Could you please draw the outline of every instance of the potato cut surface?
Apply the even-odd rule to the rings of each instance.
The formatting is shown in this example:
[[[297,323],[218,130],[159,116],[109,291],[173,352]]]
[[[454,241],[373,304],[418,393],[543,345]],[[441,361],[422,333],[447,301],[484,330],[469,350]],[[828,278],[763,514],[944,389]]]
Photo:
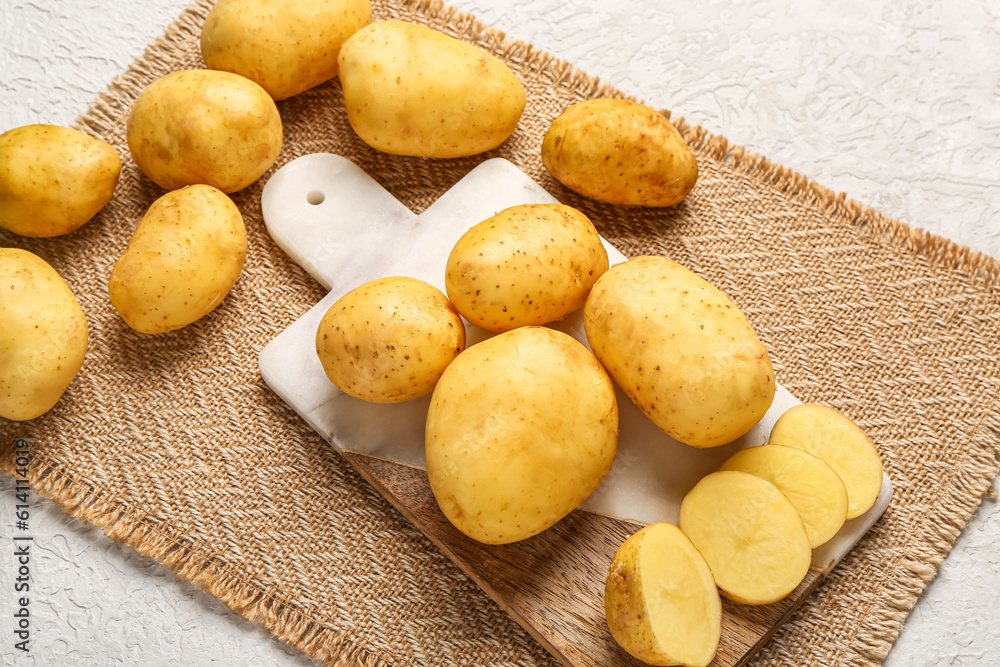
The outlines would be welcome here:
[[[853,519],[864,513],[873,506],[881,490],[883,470],[878,451],[863,430],[848,417],[834,408],[813,404],[804,404],[789,409],[776,421],[769,438],[769,444],[787,446],[804,450],[822,459],[840,476],[847,490],[849,506],[846,519]]]
[[[644,528],[629,538],[619,549],[609,568],[605,591],[605,607],[609,627],[617,642],[634,657],[654,665],[683,665],[704,667],[712,661],[719,643],[721,632],[721,603],[714,579],[704,558],[680,529],[670,523],[655,523]]]
[[[735,601],[747,604],[767,604],[781,599],[793,591],[808,573],[811,557],[811,548],[802,520],[791,502],[770,482],[751,474],[737,471],[721,471],[707,475],[686,495],[681,505],[679,526],[705,558],[722,593]]]
[[[840,530],[846,519],[848,504],[847,491],[839,476],[832,468],[819,458],[803,450],[777,445],[765,445],[741,450],[728,459],[719,469],[741,471],[758,476],[774,484],[791,502],[802,518],[811,547],[816,548],[829,540]]]

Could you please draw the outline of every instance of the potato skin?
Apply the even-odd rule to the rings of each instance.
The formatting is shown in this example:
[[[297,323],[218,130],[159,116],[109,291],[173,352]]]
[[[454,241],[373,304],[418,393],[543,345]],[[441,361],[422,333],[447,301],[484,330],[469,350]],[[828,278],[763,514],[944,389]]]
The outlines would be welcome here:
[[[775,395],[775,380],[768,353],[742,312],[714,286],[674,261],[661,257],[638,257],[613,267],[595,283],[584,309],[584,325],[590,345],[616,383],[657,426],[674,439],[694,447],[712,447],[729,443],[749,431],[765,415]]]
[[[167,193],[153,203],[139,222],[125,250],[113,267],[108,284],[111,303],[131,328],[139,332],[150,334],[167,332],[186,326],[214,310],[233,287],[240,273],[247,254],[247,240],[245,226],[238,208],[224,193],[208,185],[194,185]]]
[[[426,27],[402,21],[393,20],[372,23],[358,31],[344,43],[339,56],[339,74],[350,124],[361,139],[373,148],[391,154],[437,158],[470,156],[498,147],[515,130],[526,102],[526,96],[521,83],[503,61],[475,46]]]
[[[449,298],[463,316],[476,326],[498,333],[521,326],[547,324],[583,306],[594,283],[608,269],[608,256],[597,231],[586,216],[572,207],[559,204],[538,204],[511,207],[474,226],[459,239],[448,258],[446,269],[446,290]]]
[[[88,345],[88,330],[84,313],[71,290],[51,265],[29,251],[12,248],[0,248],[0,333],[0,417],[19,421],[33,419],[49,411],[59,400],[82,366]]]
[[[639,103],[618,99],[592,99],[575,104],[553,121],[543,139],[541,154],[544,165],[551,175],[574,192],[603,203],[655,207],[673,206],[684,200],[697,181],[698,171],[696,158],[677,130],[666,117],[655,110]]]
[[[370,0],[219,0],[208,13],[200,35],[200,44],[203,60],[209,69],[227,71],[246,77],[263,87],[274,100],[286,99],[338,76],[337,60],[342,44],[356,31],[371,21]]]
[[[569,335],[543,327],[521,327],[485,340],[466,349],[446,369],[432,395],[426,422],[425,445],[431,490],[447,519],[464,534],[482,543],[503,544],[525,539],[550,527],[585,500],[602,482],[614,462],[618,437],[618,411],[612,382],[588,349]]]
[[[465,347],[465,326],[455,308],[436,287],[415,278],[396,276],[370,281],[350,291],[331,305],[318,327],[316,339],[317,353],[329,380],[342,391],[356,398],[377,403],[396,403],[424,396],[432,391],[445,369]]]
[[[274,164],[282,147],[282,123],[276,104],[262,87],[246,78],[232,73],[212,70],[181,70],[166,75],[148,85],[133,105],[127,123],[127,140],[132,157],[142,172],[166,191],[194,184],[208,184],[226,193],[236,192],[253,183]]]
[[[53,125],[35,124],[12,129],[0,135],[0,226],[19,235],[33,237],[53,237],[74,231],[90,220],[111,200],[120,175],[121,161],[116,151],[107,142],[72,129]]]

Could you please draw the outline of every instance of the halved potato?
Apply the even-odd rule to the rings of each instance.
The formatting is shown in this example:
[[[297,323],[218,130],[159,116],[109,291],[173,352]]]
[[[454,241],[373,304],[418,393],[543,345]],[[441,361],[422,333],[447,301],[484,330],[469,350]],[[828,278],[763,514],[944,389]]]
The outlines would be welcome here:
[[[811,550],[804,526],[796,509],[777,487],[760,477],[739,471],[720,471],[704,476],[685,497],[681,505],[679,526],[705,558],[723,595],[735,601],[746,604],[768,604],[784,598],[800,584],[808,572],[811,559]]]
[[[724,462],[719,470],[734,470],[749,473],[765,479],[775,485],[789,500],[799,513],[804,524],[811,548],[816,548],[836,535],[846,520],[848,501],[847,491],[839,476],[830,466],[817,457],[803,450],[777,445],[765,445],[741,450]]]
[[[769,444],[787,446],[804,450],[822,459],[840,476],[847,490],[849,505],[847,515],[848,520],[858,517],[873,506],[880,492],[883,476],[883,469],[877,449],[862,429],[848,417],[832,407],[813,404],[802,404],[788,410],[776,421],[769,438]]]
[[[680,529],[670,523],[656,523],[645,527],[627,539],[618,550],[609,568],[605,589],[605,608],[608,625],[614,638],[629,654],[650,665],[681,665],[704,667],[712,661],[719,643],[721,632],[721,603],[714,579],[706,561]]]

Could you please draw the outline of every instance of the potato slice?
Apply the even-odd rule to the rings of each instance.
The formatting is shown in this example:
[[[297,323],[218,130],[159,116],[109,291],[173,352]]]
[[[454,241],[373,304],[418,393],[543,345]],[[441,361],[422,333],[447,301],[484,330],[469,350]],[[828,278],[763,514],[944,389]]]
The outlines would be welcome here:
[[[846,519],[848,500],[846,488],[837,473],[821,459],[803,450],[777,445],[765,445],[741,450],[725,461],[719,470],[734,470],[749,473],[765,479],[775,485],[791,502],[802,518],[811,547],[815,548],[828,541],[840,530]]]
[[[704,558],[680,529],[670,523],[657,523],[647,526],[627,539],[618,550],[609,568],[605,588],[605,608],[608,625],[615,640],[631,655],[651,665],[682,665],[704,667],[712,661],[719,643],[721,632],[721,603],[714,579]]]
[[[768,604],[779,600],[795,590],[809,571],[811,550],[802,520],[792,504],[776,486],[757,476],[737,471],[721,471],[705,475],[685,497],[681,504],[679,526],[705,558],[723,595],[735,601],[746,604]]]
[[[787,446],[804,450],[824,460],[842,479],[848,494],[848,520],[858,517],[873,506],[881,490],[883,471],[878,451],[863,430],[844,414],[831,407],[813,404],[803,404],[787,410],[776,422],[769,437],[769,444]]]

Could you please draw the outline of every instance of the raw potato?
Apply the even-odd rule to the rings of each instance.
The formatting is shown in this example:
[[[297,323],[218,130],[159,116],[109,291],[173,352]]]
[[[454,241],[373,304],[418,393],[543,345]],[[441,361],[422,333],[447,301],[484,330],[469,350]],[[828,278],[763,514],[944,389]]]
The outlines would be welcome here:
[[[425,447],[430,486],[440,508],[452,524],[471,539],[490,544],[503,544],[525,539],[545,530],[579,505],[600,485],[612,466],[617,448],[618,413],[612,381],[586,347],[569,335],[543,327],[521,327],[470,346],[447,367],[432,395],[426,422]]]
[[[693,447],[712,447],[729,443],[749,431],[766,414],[775,394],[774,373],[766,350],[740,309],[714,286],[677,263],[662,257],[638,257],[610,268],[595,284],[584,308],[584,323],[589,344],[610,375],[637,406],[666,434]]]
[[[555,321],[583,306],[594,283],[608,268],[608,257],[599,235],[590,220],[576,209],[559,204],[537,204],[511,207],[476,225],[460,238],[449,256],[446,269],[446,292],[460,313],[473,324],[493,332],[503,332],[520,326],[544,324]]]
[[[130,327],[139,332],[149,334],[166,332],[186,326],[213,311],[233,287],[240,273],[247,254],[246,230],[239,209],[224,193],[208,185],[193,185],[165,194],[153,203],[138,224],[124,252],[113,267],[109,281],[109,293],[112,304]]]
[[[328,309],[317,330],[316,343],[317,353],[328,377],[335,386],[353,397],[376,403],[395,403],[423,396],[431,392],[446,368],[465,347],[465,328],[458,313],[440,290],[425,282],[409,277],[390,277],[372,281],[356,288],[339,299]]]
[[[88,330],[83,311],[71,290],[51,265],[32,253],[16,248],[0,248],[0,335],[0,417],[17,421],[33,419],[49,411],[59,400],[82,366],[88,344]]]
[[[803,450],[777,445],[763,445],[741,450],[725,461],[719,470],[736,470],[756,475],[774,484],[791,502],[802,518],[811,547],[815,548],[829,541],[845,523],[848,506],[847,491],[838,474],[825,462]]]
[[[208,69],[227,71],[247,77],[263,87],[274,100],[289,98],[337,76],[337,60],[342,44],[355,32],[371,21],[370,0],[219,0],[208,13],[200,37],[201,54]]]
[[[194,184],[208,184],[226,193],[236,192],[253,183],[274,164],[282,147],[282,123],[276,104],[262,87],[246,78],[232,73],[212,70],[183,70],[168,74],[148,85],[133,105],[127,123],[127,140],[132,157],[141,171],[163,189],[172,190]]]
[[[883,478],[883,469],[877,449],[862,429],[844,414],[831,407],[812,404],[804,404],[788,409],[775,423],[769,438],[769,444],[787,446],[804,450],[822,459],[840,476],[846,488],[849,503],[846,519],[853,519],[864,513],[873,506],[880,492]]]
[[[608,626],[617,643],[634,657],[650,665],[683,665],[693,667],[705,667],[712,661],[719,643],[721,632],[721,602],[713,576],[705,560],[681,530],[669,523],[656,523],[647,526],[627,539],[617,551],[608,571],[605,588],[605,607]]]
[[[686,495],[681,504],[679,526],[706,560],[723,595],[743,604],[768,604],[782,599],[797,588],[808,572],[811,559],[811,549],[801,518],[793,505],[773,484],[757,476],[737,471],[722,471],[708,474]]]
[[[580,102],[570,107],[552,123],[543,139],[541,155],[543,163],[552,176],[577,193],[604,203],[661,207],[673,206],[681,202],[695,185],[699,173],[695,156],[673,124],[664,116],[655,110],[639,103],[618,99],[596,99]]]
[[[469,156],[498,147],[515,129],[527,100],[521,83],[504,62],[480,48],[426,27],[402,21],[383,21],[370,24],[357,32],[343,45],[339,57],[340,76],[349,122],[362,140],[374,148],[391,154],[437,158]]]
[[[34,237],[53,237],[74,231],[94,217],[112,198],[120,174],[121,162],[117,153],[107,142],[72,129],[58,126],[37,124],[13,129],[0,135],[0,226],[19,235]]]

